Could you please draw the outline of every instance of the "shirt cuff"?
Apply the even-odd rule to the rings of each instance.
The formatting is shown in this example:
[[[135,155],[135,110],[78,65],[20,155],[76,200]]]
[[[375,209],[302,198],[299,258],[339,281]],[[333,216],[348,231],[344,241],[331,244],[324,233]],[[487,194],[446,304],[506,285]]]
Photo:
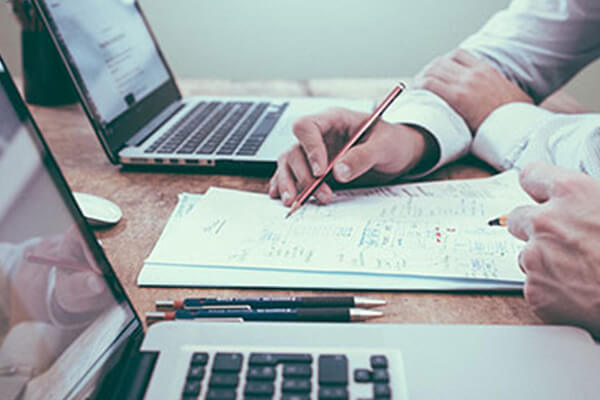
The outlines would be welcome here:
[[[402,95],[388,108],[383,117],[385,121],[394,124],[398,123],[417,126],[429,132],[436,141],[439,147],[439,158],[433,167],[428,170],[408,177],[412,179],[427,175],[442,166],[463,156],[468,152],[472,138],[469,128],[461,117],[446,103],[439,97],[431,92],[423,90],[409,90]]]
[[[472,151],[475,156],[485,161],[497,170],[504,170],[516,167],[522,167],[517,162],[530,142],[532,133],[553,113],[528,103],[511,103],[495,109],[480,126],[472,145]]]

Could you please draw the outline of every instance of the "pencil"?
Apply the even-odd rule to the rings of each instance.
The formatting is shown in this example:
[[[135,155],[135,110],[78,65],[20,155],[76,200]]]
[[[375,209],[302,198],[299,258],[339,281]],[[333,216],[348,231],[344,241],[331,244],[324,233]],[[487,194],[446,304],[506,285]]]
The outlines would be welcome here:
[[[501,226],[503,227],[507,225],[507,221],[508,217],[506,216],[500,216],[502,217],[495,218],[491,220],[488,221],[488,225],[491,226]]]
[[[25,257],[28,262],[43,265],[50,266],[54,266],[79,272],[92,272],[92,268],[90,267],[64,260],[56,259],[29,254]]]
[[[287,218],[300,208],[306,201],[318,188],[323,182],[326,177],[332,170],[337,161],[353,146],[372,128],[395,99],[404,91],[405,87],[404,83],[400,82],[392,90],[382,102],[376,107],[372,113],[359,127],[356,132],[331,161],[322,175],[314,179],[312,183],[305,188],[301,193],[297,195],[290,209],[285,218]]]

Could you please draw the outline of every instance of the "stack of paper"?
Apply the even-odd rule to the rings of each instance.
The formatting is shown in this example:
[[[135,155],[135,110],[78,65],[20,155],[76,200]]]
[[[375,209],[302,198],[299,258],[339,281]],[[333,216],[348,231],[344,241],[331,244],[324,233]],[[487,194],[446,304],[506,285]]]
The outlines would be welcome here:
[[[411,184],[337,192],[333,203],[326,206],[308,203],[288,219],[284,218],[288,209],[266,195],[212,187],[205,195],[182,195],[170,221],[143,268],[138,281],[139,285],[293,287],[347,289],[503,289],[519,288],[525,278],[517,264],[517,257],[523,243],[512,237],[504,228],[487,226],[488,220],[506,213],[516,206],[532,202],[519,187],[517,173],[512,171],[491,178]]]

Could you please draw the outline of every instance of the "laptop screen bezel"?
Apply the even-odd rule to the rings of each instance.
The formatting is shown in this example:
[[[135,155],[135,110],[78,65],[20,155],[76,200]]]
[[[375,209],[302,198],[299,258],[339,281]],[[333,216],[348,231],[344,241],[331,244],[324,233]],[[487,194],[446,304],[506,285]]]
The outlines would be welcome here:
[[[65,44],[57,34],[51,15],[47,10],[45,0],[33,0],[37,14],[42,20],[70,76],[85,112],[97,135],[108,157],[113,164],[119,163],[119,152],[129,140],[161,113],[165,109],[181,100],[182,96],[178,88],[173,74],[160,48],[153,32],[137,0],[134,1],[135,6],[140,15],[149,34],[159,57],[168,74],[168,80],[140,101],[107,124],[103,124],[94,107],[84,81],[78,69]]]
[[[142,330],[142,322],[115,273],[104,252],[100,246],[94,234],[89,227],[58,165],[29,110],[25,104],[0,54],[0,65],[4,66],[4,71],[0,70],[0,87],[3,88],[15,112],[30,136],[40,156],[40,161],[56,188],[77,227],[79,233],[85,242],[98,266],[103,273],[107,283],[116,301],[120,306],[128,308],[131,313],[132,317],[123,327],[119,335],[103,353],[98,355],[96,363],[106,361],[110,354],[113,354],[122,343],[130,338],[123,335],[132,335]],[[88,371],[72,390],[89,380],[93,380],[102,366],[95,364],[92,370]]]

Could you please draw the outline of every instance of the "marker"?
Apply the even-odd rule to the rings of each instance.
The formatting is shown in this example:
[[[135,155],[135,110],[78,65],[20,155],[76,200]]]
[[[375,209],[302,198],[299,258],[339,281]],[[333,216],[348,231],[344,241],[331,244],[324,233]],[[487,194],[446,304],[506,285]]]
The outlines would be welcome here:
[[[367,308],[381,306],[386,304],[385,300],[364,297],[342,296],[316,296],[312,297],[266,297],[244,298],[190,298],[183,300],[160,300],[156,301],[156,307],[160,310],[169,310],[178,309],[193,310],[213,308],[231,308],[231,306],[248,306],[254,309],[279,308],[319,308],[323,307],[330,308],[342,307],[344,308],[363,307]]]
[[[363,321],[374,318],[380,317],[384,314],[379,311],[369,310],[354,308],[302,308],[296,309],[283,308],[279,309],[256,309],[252,310],[244,309],[206,309],[193,311],[185,310],[179,310],[167,312],[147,312],[146,317],[149,322],[164,320],[197,320],[207,319],[214,320],[241,319],[244,321],[277,321],[300,322],[348,322]]]

